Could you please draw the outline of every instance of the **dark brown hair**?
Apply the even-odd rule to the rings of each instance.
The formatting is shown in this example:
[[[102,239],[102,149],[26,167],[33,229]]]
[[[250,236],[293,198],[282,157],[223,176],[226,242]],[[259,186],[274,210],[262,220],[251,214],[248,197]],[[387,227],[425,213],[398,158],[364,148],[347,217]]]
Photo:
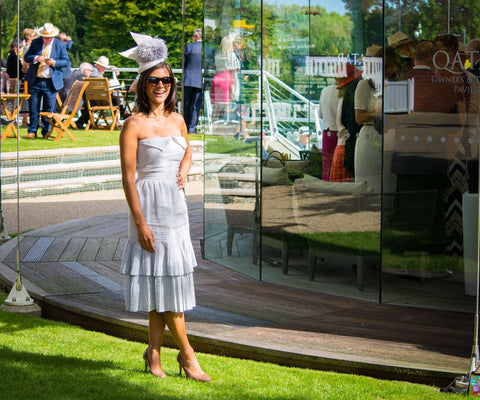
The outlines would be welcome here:
[[[154,70],[162,68],[167,69],[169,76],[173,78],[173,82],[170,87],[170,91],[165,102],[165,112],[170,113],[176,111],[177,101],[177,84],[171,66],[165,61],[159,63],[147,70],[141,73],[140,77],[138,78],[137,89],[137,95],[136,104],[138,108],[138,111],[148,116],[152,112],[150,100],[147,95],[147,85],[148,87],[147,79]]]

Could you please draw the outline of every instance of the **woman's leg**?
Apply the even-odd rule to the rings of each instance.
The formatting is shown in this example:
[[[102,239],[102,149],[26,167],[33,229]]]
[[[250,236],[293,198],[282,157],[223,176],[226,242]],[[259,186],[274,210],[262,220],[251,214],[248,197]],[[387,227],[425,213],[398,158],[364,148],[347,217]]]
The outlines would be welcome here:
[[[160,375],[164,373],[161,367],[161,359],[160,352],[164,334],[166,323],[163,314],[159,313],[154,310],[154,311],[149,312],[149,350],[148,354],[150,365],[150,369],[151,373],[155,375]]]
[[[180,351],[181,357],[185,363],[189,373],[193,376],[197,376],[203,374],[203,372],[199,364],[194,351],[189,342],[186,331],[184,313],[165,312],[163,315],[165,321]]]

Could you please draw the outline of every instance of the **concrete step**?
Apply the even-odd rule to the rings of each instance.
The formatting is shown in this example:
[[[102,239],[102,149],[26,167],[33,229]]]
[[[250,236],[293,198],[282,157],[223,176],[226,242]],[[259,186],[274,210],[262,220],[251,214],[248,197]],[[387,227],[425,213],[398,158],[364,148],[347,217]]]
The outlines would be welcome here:
[[[16,152],[1,153],[1,169],[17,167],[17,160],[19,167],[39,165],[38,166],[53,164],[60,164],[86,162],[113,160],[119,159],[119,150],[118,146],[107,146],[103,147],[81,148],[59,149],[45,150],[23,151],[19,152],[18,157]]]
[[[121,179],[119,180],[117,175],[104,175],[100,176],[85,177],[51,180],[47,180],[24,182],[18,183],[18,197],[20,198],[62,194],[81,192],[103,190],[117,189],[122,187]],[[12,184],[2,185],[2,198],[7,199],[17,198],[17,184]]]
[[[51,164],[41,165],[25,166],[18,168],[13,167],[9,168],[3,168],[1,172],[2,181],[2,185],[4,185],[16,182],[17,173],[21,182],[41,181],[46,180],[55,180],[88,176],[121,174],[120,165],[120,160],[108,160],[104,161],[85,162],[71,163]]]

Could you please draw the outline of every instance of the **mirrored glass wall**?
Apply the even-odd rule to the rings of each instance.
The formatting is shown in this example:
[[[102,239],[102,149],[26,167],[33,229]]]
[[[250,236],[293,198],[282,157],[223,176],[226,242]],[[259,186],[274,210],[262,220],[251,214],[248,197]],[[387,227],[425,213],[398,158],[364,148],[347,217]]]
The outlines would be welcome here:
[[[480,108],[475,65],[479,55],[477,27],[464,21],[460,9],[467,5],[432,5],[426,2],[304,1],[293,3],[280,0],[246,1],[223,3],[205,1],[205,145],[205,256],[212,261],[263,281],[348,297],[388,303],[468,311],[473,310],[477,267],[478,113]]]
[[[476,15],[479,6],[469,2],[418,2],[386,2],[385,19],[385,81],[384,176],[390,175],[395,181],[395,190],[385,188],[384,193],[382,262],[384,278],[383,301],[441,308],[472,310],[476,292],[478,197],[478,134],[479,90],[477,66],[479,28],[470,22],[468,15]]]
[[[261,139],[263,115],[262,92],[262,64],[261,3],[257,1],[244,1],[220,2],[207,0],[205,4],[204,47],[205,89],[204,93],[205,133],[204,161],[205,191],[204,220],[205,254],[208,259],[253,277],[260,279],[260,209],[260,168],[262,145]]]

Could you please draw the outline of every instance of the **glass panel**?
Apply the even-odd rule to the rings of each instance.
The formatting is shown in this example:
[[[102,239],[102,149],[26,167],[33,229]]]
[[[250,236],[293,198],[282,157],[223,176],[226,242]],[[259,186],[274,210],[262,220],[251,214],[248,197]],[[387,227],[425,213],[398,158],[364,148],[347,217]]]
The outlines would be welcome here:
[[[345,296],[378,300],[380,272],[380,225],[382,141],[381,129],[375,124],[381,120],[382,60],[378,52],[381,48],[383,33],[381,5],[364,8],[361,1],[351,1],[348,13],[342,1],[327,2],[313,1],[290,5],[283,1],[264,1],[264,73],[262,98],[264,109],[264,147],[268,153],[262,167],[262,275],[264,280]],[[279,70],[268,70],[276,59]]]
[[[476,292],[478,197],[478,130],[479,94],[478,73],[477,69],[467,70],[478,59],[479,43],[470,40],[479,36],[479,28],[462,16],[477,13],[478,7],[469,2],[400,2],[387,2],[386,12],[385,85],[385,153],[384,170],[393,185],[385,186],[383,218],[383,301],[424,307],[472,311]]]
[[[260,32],[260,2],[247,0],[227,2],[207,0],[205,4],[205,38],[204,43],[205,65],[205,113],[207,121],[205,132],[205,201],[204,234],[205,257],[219,264],[259,279],[259,234],[257,205],[259,201],[258,192],[259,171],[258,167],[261,148],[260,135],[261,110],[258,99],[259,88]]]

